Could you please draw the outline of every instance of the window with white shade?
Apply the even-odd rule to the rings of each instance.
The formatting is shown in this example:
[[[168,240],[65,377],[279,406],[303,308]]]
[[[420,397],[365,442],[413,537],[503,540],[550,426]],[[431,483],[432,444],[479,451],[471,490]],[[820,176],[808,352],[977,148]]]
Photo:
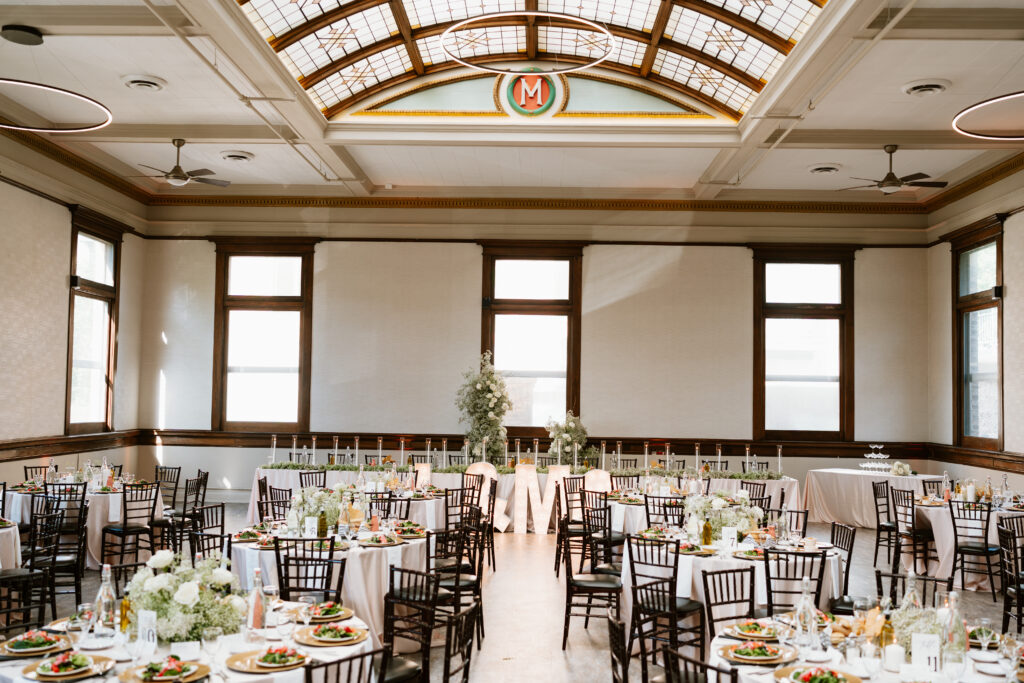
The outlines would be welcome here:
[[[813,440],[845,440],[852,437],[852,315],[852,251],[840,249],[783,249],[763,248],[755,250],[755,361],[754,424],[755,438]]]
[[[276,429],[307,430],[309,417],[309,359],[311,324],[311,289],[313,241],[284,242],[279,248],[260,241],[218,241],[218,333],[215,339],[215,378],[213,420],[216,428],[238,431]],[[271,248],[282,250],[278,253],[270,253]]]
[[[65,426],[67,433],[87,433],[112,430],[113,391],[115,364],[118,259],[120,252],[120,233],[100,229],[97,233],[88,232],[75,222],[72,239],[72,271],[70,309],[68,388]]]
[[[513,408],[506,417],[506,426],[524,428],[522,434],[534,433],[552,419],[562,420],[569,408],[579,415],[579,326],[580,314],[578,296],[582,248],[557,246],[538,248],[507,246],[486,246],[485,250],[483,312],[483,349],[492,351],[494,365],[505,377]]]

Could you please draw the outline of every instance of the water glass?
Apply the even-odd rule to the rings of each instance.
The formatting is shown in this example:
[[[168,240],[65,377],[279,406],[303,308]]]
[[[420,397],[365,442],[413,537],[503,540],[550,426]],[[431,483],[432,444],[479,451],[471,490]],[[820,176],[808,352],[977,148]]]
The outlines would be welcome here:
[[[299,610],[299,615],[305,626],[308,626],[312,617],[312,610],[315,604],[315,599],[311,596],[303,596],[299,598],[300,605]]]
[[[983,650],[988,650],[994,639],[996,634],[992,629],[992,623],[991,619],[986,617],[978,619],[975,629],[978,633],[978,640],[981,644]]]
[[[1006,682],[1009,683],[1015,679],[1020,660],[1019,644],[1015,639],[1008,635],[1004,635],[999,645],[998,652],[998,663],[1003,670]]]
[[[216,672],[218,668],[217,661],[221,645],[221,639],[223,635],[223,631],[221,627],[207,627],[202,630],[201,635],[201,641],[202,647],[209,659],[211,668]]]

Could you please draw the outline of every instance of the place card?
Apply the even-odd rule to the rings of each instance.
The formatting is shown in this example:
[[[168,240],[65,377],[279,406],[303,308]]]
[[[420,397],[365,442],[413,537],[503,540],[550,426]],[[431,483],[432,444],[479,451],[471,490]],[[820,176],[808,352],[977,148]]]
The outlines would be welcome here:
[[[150,657],[155,654],[157,647],[157,615],[155,611],[151,610],[140,610],[137,617],[138,631],[138,639],[145,642],[147,645],[144,652],[140,653],[140,657]]]
[[[940,636],[936,634],[913,633],[911,641],[911,663],[914,668],[925,668],[930,671],[938,673],[941,661],[940,654]]]
[[[304,518],[303,531],[303,536],[312,538],[316,538],[318,535],[318,518],[313,516],[308,516]]]
[[[730,549],[736,546],[737,540],[737,527],[722,527],[721,534],[722,532],[721,538],[725,543],[725,547]]]

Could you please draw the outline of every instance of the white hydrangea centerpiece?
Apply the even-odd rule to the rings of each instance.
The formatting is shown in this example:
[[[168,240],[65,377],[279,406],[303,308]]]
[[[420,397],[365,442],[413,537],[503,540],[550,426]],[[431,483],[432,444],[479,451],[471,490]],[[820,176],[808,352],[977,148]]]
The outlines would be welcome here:
[[[912,474],[912,470],[909,464],[898,461],[894,461],[891,467],[890,474],[894,476],[909,476]]]
[[[757,528],[765,512],[759,507],[750,505],[749,498],[735,495],[731,499],[728,493],[717,492],[709,496],[691,495],[686,498],[685,512],[688,517],[687,530],[689,534],[699,534],[703,526],[704,520],[708,520],[712,528],[712,536],[714,540],[720,540],[722,527],[733,527],[742,532],[747,532]]]
[[[507,436],[507,432],[503,422],[506,415],[513,407],[504,378],[493,366],[490,351],[481,355],[478,370],[467,371],[464,375],[464,382],[457,392],[456,406],[460,411],[460,422],[468,425],[465,435],[475,457],[481,457],[484,437],[487,437],[487,459],[496,463],[504,456],[504,442]]]

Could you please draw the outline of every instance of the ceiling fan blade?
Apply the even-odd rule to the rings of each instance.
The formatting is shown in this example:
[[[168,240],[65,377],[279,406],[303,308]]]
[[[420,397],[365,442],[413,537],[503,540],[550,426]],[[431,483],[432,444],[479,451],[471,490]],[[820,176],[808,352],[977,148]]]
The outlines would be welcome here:
[[[854,187],[841,188],[836,191],[843,191],[856,189],[871,188],[875,188],[877,187],[876,183],[871,185],[853,186]]]
[[[160,176],[163,176],[170,172],[169,171],[165,171],[145,164],[137,164],[140,166],[156,171],[162,175]]]
[[[166,176],[160,175],[128,175],[121,177],[128,178],[163,178]]]
[[[191,177],[211,175],[215,175],[215,172],[209,169],[204,168],[186,172],[188,173],[186,174]]]
[[[928,173],[918,172],[899,178],[903,182],[907,182],[926,179],[930,177]]]
[[[918,181],[914,182],[904,183],[909,186],[920,187],[927,187],[942,188],[947,186],[949,182],[939,181]]]
[[[225,187],[231,185],[230,181],[221,180],[212,178],[195,177],[191,179],[195,182],[202,183],[213,185],[220,187]]]
[[[873,179],[868,178],[856,177],[849,177],[852,179],[862,180],[870,182],[877,184],[883,181],[879,180]]]

